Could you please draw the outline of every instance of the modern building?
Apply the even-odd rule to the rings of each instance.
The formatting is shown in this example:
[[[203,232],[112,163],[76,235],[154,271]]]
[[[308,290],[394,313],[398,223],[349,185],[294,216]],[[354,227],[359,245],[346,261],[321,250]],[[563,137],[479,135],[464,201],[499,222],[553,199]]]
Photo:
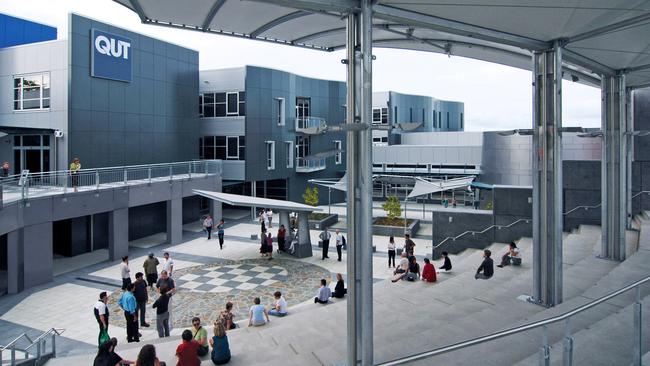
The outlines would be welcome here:
[[[345,122],[345,84],[341,82],[304,77],[287,72],[254,66],[247,66],[238,68],[200,71],[199,105],[201,137],[198,141],[201,159],[223,159],[224,192],[303,202],[302,195],[308,185],[308,179],[342,177],[345,170],[345,134],[341,132],[321,134],[310,131],[312,127],[337,125]],[[340,201],[344,198],[339,192],[332,192],[331,201]]]
[[[5,38],[4,44],[13,46],[0,48],[0,131],[7,135],[0,140],[0,160],[9,162],[15,175],[26,169],[33,173],[66,169],[72,157],[79,157],[83,168],[116,166],[189,160],[198,158],[197,150],[188,141],[197,141],[199,129],[196,94],[198,87],[198,52],[71,13],[68,39],[55,39],[56,31],[47,27],[9,17],[0,18],[8,32],[1,32]],[[34,33],[41,29],[39,38]]]
[[[405,94],[393,91],[373,93],[373,124],[377,126],[407,123],[420,123],[419,127],[411,131],[404,131],[397,129],[386,131],[377,130],[373,131],[373,145],[390,145],[399,144],[401,135],[406,133],[417,132],[464,131],[464,102],[446,101],[427,96]]]

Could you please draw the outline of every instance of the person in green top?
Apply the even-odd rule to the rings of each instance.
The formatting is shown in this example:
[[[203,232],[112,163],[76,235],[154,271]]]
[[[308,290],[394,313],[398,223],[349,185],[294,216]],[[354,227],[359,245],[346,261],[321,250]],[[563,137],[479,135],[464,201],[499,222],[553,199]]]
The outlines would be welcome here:
[[[77,192],[77,189],[79,181],[79,171],[81,168],[80,159],[75,157],[69,167],[71,178],[72,187],[73,187],[75,192]]]
[[[207,330],[201,326],[201,321],[199,317],[194,317],[192,320],[193,327],[190,329],[192,333],[194,339],[200,346],[198,349],[197,353],[200,358],[208,354],[209,350],[209,347],[207,334]]]
[[[153,252],[150,252],[147,259],[144,262],[143,266],[148,284],[151,289],[153,289],[153,286],[157,283],[158,277],[158,272],[157,267],[159,264],[159,260],[155,257]]]

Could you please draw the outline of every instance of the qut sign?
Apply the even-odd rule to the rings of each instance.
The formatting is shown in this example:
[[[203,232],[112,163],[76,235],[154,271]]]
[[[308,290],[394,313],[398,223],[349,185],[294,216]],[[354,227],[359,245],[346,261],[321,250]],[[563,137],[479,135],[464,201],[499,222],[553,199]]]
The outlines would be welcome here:
[[[132,64],[131,39],[105,32],[95,29],[91,29],[91,76],[126,82],[132,82]]]

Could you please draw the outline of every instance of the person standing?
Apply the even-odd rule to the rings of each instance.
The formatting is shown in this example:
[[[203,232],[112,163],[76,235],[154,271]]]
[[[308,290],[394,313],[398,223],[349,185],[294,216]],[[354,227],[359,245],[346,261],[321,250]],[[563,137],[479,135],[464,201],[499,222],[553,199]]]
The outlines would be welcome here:
[[[331,236],[331,235],[328,231],[326,226],[320,234],[319,235],[320,240],[321,238],[322,244],[322,260],[323,260],[330,257],[328,257],[329,243]]]
[[[484,260],[477,270],[475,275],[475,279],[489,279],[494,275],[493,260],[489,257],[491,257],[491,251],[486,249],[483,255]]]
[[[410,234],[405,234],[405,240],[404,249],[406,252],[408,257],[409,256],[413,256],[414,254],[414,248],[416,245],[410,237]]]
[[[343,240],[343,236],[337,228],[335,232],[336,248],[339,262],[342,261],[342,254]]]
[[[167,288],[165,287],[160,289],[160,295],[153,304],[152,307],[156,309],[156,322],[157,330],[159,338],[168,337],[170,334],[168,304],[169,304],[169,297],[167,294]]]
[[[169,277],[172,277],[173,273],[173,270],[174,262],[170,257],[169,253],[165,251],[163,255],[164,259],[162,265],[162,270],[166,272]]]
[[[284,225],[280,225],[280,228],[278,229],[277,236],[278,248],[278,252],[283,251],[284,253],[285,249],[285,242],[286,230]]]
[[[121,308],[123,309],[125,317],[127,334],[127,340],[129,343],[134,342],[139,342],[138,324],[137,315],[137,303],[135,297],[133,293],[135,288],[134,284],[130,283],[127,287],[127,291],[123,293],[118,302]]]
[[[1,173],[2,177],[8,177],[10,174],[10,165],[8,161],[4,161],[2,165],[2,169]]]
[[[109,315],[110,313],[107,305],[108,299],[107,292],[100,292],[98,301],[95,304],[93,309],[94,315],[98,323],[99,328],[98,345],[101,345],[102,341],[102,333],[106,332],[106,338],[108,337]]]
[[[259,215],[259,219],[261,227],[261,234],[264,235],[265,235],[267,229],[266,229],[268,225],[268,218],[264,209],[262,209]]]
[[[172,326],[172,314],[171,316],[172,304],[171,298],[176,292],[175,283],[173,279],[169,276],[168,271],[162,270],[160,276],[156,285],[158,293],[161,293],[163,288],[165,288],[167,293],[168,298],[168,318],[169,328],[171,332]]]
[[[155,257],[153,252],[150,252],[147,259],[144,262],[143,266],[145,273],[146,279],[149,287],[153,290],[153,287],[156,283],[158,279],[158,271],[157,266],[159,265],[159,261]]]
[[[75,157],[69,167],[71,179],[72,187],[73,187],[75,192],[77,192],[77,188],[79,183],[79,172],[81,168],[80,159]]]
[[[128,259],[128,256],[123,256],[122,258],[122,262],[120,266],[122,282],[122,287],[120,288],[124,291],[127,287],[132,282],[130,278],[130,271]]]
[[[389,236],[388,251],[388,268],[391,268],[391,261],[392,263],[392,267],[395,268],[395,264],[396,248],[395,241],[393,236]]]
[[[269,230],[267,237],[266,238],[266,251],[269,257],[269,260],[271,260],[274,258],[272,257],[273,251],[273,241],[272,234]]]
[[[210,240],[211,238],[211,232],[214,225],[213,219],[212,219],[211,215],[208,214],[206,218],[204,219],[203,224],[204,229],[207,233],[207,239]]]
[[[143,273],[139,272],[135,276],[136,279],[134,283],[135,288],[134,293],[135,298],[137,303],[137,311],[139,315],[140,323],[141,327],[148,327],[151,325],[146,322],[145,318],[146,310],[146,306],[148,299],[147,283],[144,279]]]
[[[266,213],[266,214],[268,218],[268,227],[269,229],[273,227],[272,226],[273,212],[271,208],[269,208]]]
[[[224,221],[222,218],[217,226],[217,229],[218,239],[221,251],[223,249],[224,237],[224,225],[225,227]]]

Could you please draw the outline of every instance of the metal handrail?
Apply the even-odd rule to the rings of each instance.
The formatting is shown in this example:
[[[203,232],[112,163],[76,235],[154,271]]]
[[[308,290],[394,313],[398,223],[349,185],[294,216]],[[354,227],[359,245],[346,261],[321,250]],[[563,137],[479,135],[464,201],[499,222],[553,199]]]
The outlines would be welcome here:
[[[7,350],[11,352],[10,357],[8,361],[11,366],[15,366],[17,362],[16,351],[23,352],[24,360],[28,360],[30,357],[30,349],[36,345],[36,352],[34,358],[38,364],[42,357],[50,356],[55,357],[56,355],[56,336],[60,336],[66,329],[62,329],[51,328],[44,332],[35,339],[33,340],[24,332],[8,344],[4,346],[0,346],[0,359],[5,360],[2,356],[3,352]],[[31,343],[23,349],[16,347],[18,341],[24,338],[26,339]],[[46,337],[51,337],[51,352],[46,352]]]
[[[65,332],[64,328],[52,328],[42,334],[38,337],[28,346],[23,350],[27,351],[28,350],[35,345],[40,341],[46,337],[53,334],[60,336]]]
[[[524,219],[519,219],[507,225],[499,225],[495,224],[488,227],[480,231],[469,230],[462,233],[456,236],[447,237],[435,246],[432,248],[435,250],[449,240],[454,241],[468,234],[472,234],[473,235],[478,234],[482,234],[494,228],[500,229],[505,228],[509,228],[519,223],[524,221],[528,223],[533,220],[529,218],[522,218]]]
[[[0,352],[4,351],[17,343],[20,339],[25,338],[29,341],[30,345],[24,350],[31,348],[30,347],[34,344],[50,334],[55,333],[60,336],[65,330],[64,328],[52,328],[39,335],[34,341],[25,333],[21,334],[5,346],[0,346]]]
[[[453,351],[520,333],[533,329],[546,326],[550,324],[566,320],[575,315],[585,311],[626,292],[637,287],[637,302],[640,302],[640,285],[650,281],[650,276],[647,276],[609,294],[587,303],[563,314],[512,328],[502,331],[479,337],[442,347],[429,351],[419,353],[409,356],[378,364],[376,366],[388,366],[397,365],[435,356]]]
[[[508,225],[492,225],[480,231],[476,231],[472,230],[466,231],[456,236],[451,236],[447,237],[437,244],[438,245],[433,246],[433,250],[437,249],[442,245],[449,240],[454,241],[466,235],[471,233],[473,235],[478,234],[482,234],[496,227],[499,229],[504,228],[508,228],[522,221],[526,221],[526,223],[533,220],[529,219],[519,219]],[[580,209],[585,209],[585,210],[598,208],[601,207],[602,203],[591,206],[587,205],[583,205],[575,207],[568,211],[563,213],[563,215],[567,215]],[[630,199],[634,199],[642,194],[650,194],[650,191],[641,191],[633,195]]]

